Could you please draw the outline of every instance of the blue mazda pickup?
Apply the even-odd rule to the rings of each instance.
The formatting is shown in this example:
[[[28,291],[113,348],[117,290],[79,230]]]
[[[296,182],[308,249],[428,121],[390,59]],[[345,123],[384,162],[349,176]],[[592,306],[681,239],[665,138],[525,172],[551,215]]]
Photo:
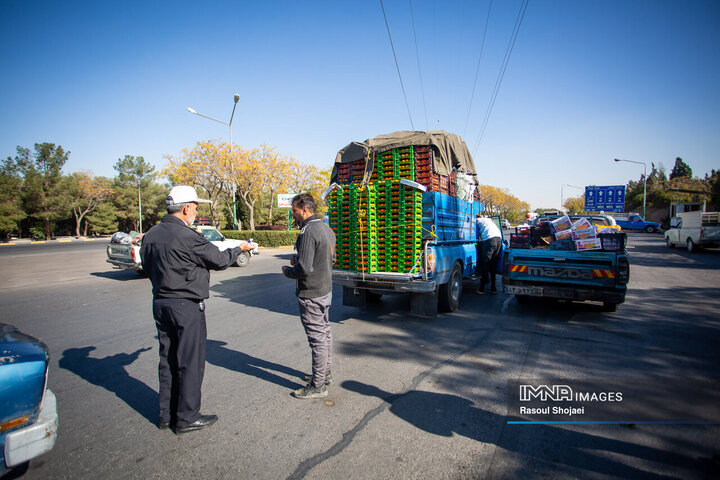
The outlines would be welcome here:
[[[46,345],[33,337],[23,334],[11,325],[0,323],[0,476],[14,469],[21,470],[26,469],[30,460],[51,450],[56,440],[58,425],[58,418],[55,395],[47,387],[47,380],[49,356]]]

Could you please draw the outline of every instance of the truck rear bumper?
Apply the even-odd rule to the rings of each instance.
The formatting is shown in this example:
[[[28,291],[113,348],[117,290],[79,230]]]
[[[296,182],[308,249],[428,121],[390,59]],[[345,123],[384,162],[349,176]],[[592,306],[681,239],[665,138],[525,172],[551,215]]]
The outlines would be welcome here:
[[[583,287],[561,286],[546,284],[529,283],[518,281],[513,281],[503,277],[503,287],[504,293],[522,295],[553,298],[580,301],[599,301],[620,304],[625,301],[626,289],[621,289],[615,290],[584,288]]]
[[[142,266],[135,263],[136,262],[113,259],[107,259],[106,262],[110,263],[118,268],[125,269],[130,269],[138,271],[142,270]]]
[[[333,278],[333,284],[349,287],[385,291],[424,293],[435,292],[436,286],[436,282],[432,280],[423,280],[412,275],[408,274],[383,272],[371,273],[367,273],[338,270],[333,270],[332,274]]]

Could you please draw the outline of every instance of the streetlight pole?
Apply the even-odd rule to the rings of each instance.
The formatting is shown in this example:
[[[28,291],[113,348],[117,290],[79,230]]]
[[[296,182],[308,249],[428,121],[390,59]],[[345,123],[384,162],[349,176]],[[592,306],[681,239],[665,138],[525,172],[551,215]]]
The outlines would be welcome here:
[[[232,205],[233,229],[237,230],[236,196],[236,183],[234,177],[234,158],[233,153],[234,153],[232,137],[232,122],[235,110],[240,97],[239,94],[234,94],[234,104],[229,122],[225,122],[209,116],[200,113],[189,107],[186,108],[190,113],[212,120],[225,125],[229,127],[230,147],[230,161],[232,181]]]
[[[622,161],[632,163],[640,164],[644,166],[644,181],[643,202],[643,219],[647,218],[646,217],[646,193],[647,171],[647,167],[646,163],[632,160],[614,158],[614,162],[620,162]]]

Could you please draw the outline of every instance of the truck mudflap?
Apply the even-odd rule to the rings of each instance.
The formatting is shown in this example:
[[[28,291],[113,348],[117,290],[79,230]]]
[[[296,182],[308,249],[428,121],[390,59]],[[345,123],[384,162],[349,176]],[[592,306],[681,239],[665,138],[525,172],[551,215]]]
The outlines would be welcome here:
[[[533,283],[531,286],[522,282],[508,281],[503,277],[503,289],[504,293],[537,297],[543,297],[579,301],[598,301],[619,304],[625,301],[626,290],[609,290],[586,288],[579,288],[576,286],[569,286],[542,284]]]
[[[348,287],[393,292],[427,293],[431,293],[435,292],[437,286],[435,280],[423,280],[419,274],[411,274],[387,272],[368,273],[340,270],[332,270],[333,284]]]

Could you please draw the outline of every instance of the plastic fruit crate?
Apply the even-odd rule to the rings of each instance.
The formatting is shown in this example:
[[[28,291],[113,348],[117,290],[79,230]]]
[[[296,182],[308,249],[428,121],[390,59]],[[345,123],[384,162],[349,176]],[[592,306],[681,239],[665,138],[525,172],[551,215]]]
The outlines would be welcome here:
[[[627,234],[624,232],[612,232],[614,233],[606,232],[598,234],[598,238],[600,238],[602,246],[602,251],[622,251],[626,248],[627,238]]]

